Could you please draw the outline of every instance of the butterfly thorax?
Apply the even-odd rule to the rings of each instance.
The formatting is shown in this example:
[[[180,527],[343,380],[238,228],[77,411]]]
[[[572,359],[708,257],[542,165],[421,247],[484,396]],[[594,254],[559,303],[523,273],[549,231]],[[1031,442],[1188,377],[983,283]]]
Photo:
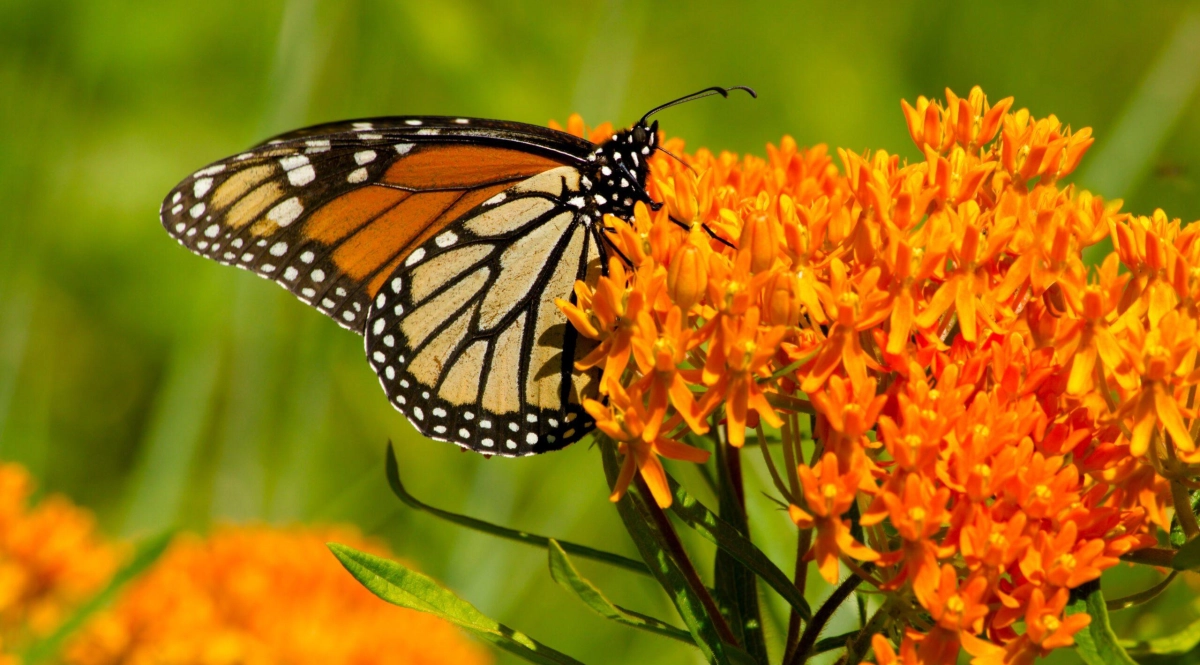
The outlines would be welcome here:
[[[651,202],[644,189],[649,169],[648,161],[657,145],[657,121],[650,126],[639,124],[619,132],[596,148],[588,157],[588,164],[582,169],[581,194],[573,203],[595,218],[599,218],[606,214],[628,219],[632,218],[634,205],[639,201]]]

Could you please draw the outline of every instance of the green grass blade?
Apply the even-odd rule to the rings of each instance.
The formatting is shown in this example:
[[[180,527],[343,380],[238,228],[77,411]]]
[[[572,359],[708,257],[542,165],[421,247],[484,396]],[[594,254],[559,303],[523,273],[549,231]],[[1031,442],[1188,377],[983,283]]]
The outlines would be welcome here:
[[[1091,616],[1092,620],[1088,626],[1075,635],[1076,651],[1087,665],[1137,665],[1118,642],[1109,622],[1105,601],[1098,580],[1084,584],[1072,591],[1072,600],[1065,611],[1068,615],[1083,612]]]
[[[389,442],[387,451],[386,470],[388,481],[393,491],[400,500],[410,507],[430,514],[455,524],[495,536],[547,549],[552,539],[548,537],[499,526],[482,520],[436,508],[422,502],[407,491],[400,478],[398,464],[393,447]],[[649,575],[651,571],[644,563],[616,554],[561,540],[556,540],[563,549],[573,555],[617,566],[638,573]]]
[[[548,550],[549,566],[551,575],[555,582],[576,596],[595,612],[611,620],[636,628],[678,640],[694,646],[695,642],[689,633],[657,619],[619,606],[613,603],[592,583],[581,575],[569,558],[567,553],[556,540],[551,540]]]
[[[330,542],[329,548],[347,570],[365,587],[380,598],[395,605],[435,615],[467,631],[478,638],[531,662],[541,665],[582,665],[582,663],[488,617],[476,608],[430,578],[394,562]]]
[[[85,624],[88,619],[111,603],[125,585],[139,576],[155,563],[168,547],[174,534],[167,532],[143,542],[137,549],[132,559],[112,577],[107,586],[81,606],[51,634],[27,648],[20,658],[25,665],[34,665],[55,657],[74,633]]]
[[[739,561],[757,575],[788,602],[807,622],[811,617],[811,608],[786,574],[752,543],[741,535],[732,525],[720,518],[687,492],[681,485],[668,475],[669,481],[675,500],[670,510],[677,517],[700,534]]]

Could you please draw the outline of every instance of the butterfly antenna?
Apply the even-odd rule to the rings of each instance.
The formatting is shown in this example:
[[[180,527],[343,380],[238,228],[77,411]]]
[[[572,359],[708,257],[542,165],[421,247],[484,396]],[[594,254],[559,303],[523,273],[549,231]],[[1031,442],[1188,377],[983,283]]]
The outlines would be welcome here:
[[[731,91],[740,90],[747,92],[753,98],[757,98],[757,95],[753,89],[745,86],[735,86],[727,88],[713,86],[684,96],[655,107],[646,113],[639,122],[639,124],[645,124],[646,120],[653,115],[665,109],[684,103],[719,94],[723,97],[727,97]]]
[[[666,149],[656,145],[655,149],[664,153],[678,162],[693,173],[699,177],[698,173],[692,166],[688,164],[679,157]]]

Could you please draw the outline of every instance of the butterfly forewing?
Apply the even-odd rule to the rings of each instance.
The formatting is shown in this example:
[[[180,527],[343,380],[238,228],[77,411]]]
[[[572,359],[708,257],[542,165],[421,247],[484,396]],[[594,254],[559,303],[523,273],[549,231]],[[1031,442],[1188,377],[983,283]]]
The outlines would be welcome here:
[[[580,174],[574,167],[566,166],[546,171],[496,193],[423,240],[386,279],[371,304],[366,331],[367,355],[391,401],[423,434],[489,454],[519,456],[559,449],[591,431],[593,423],[581,407],[582,398],[597,396],[597,373],[573,371],[574,362],[592,349],[592,341],[580,337],[555,304],[555,298],[571,298],[576,279],[595,279],[601,270],[603,249],[587,220],[570,201],[578,193]]]
[[[166,230],[189,250],[218,261],[247,269],[276,282],[349,329],[363,333],[367,306],[405,255],[466,212],[515,183],[552,168],[581,162],[593,145],[576,137],[531,125],[464,118],[387,118],[323,125],[285,134],[243,153],[201,169],[178,185],[166,198],[159,215]]]

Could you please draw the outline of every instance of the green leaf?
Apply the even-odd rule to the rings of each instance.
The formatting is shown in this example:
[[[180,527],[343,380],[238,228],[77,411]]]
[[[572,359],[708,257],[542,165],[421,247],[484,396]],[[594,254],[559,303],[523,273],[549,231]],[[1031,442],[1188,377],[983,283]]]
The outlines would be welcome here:
[[[1200,537],[1196,537],[1184,543],[1179,549],[1172,560],[1171,565],[1175,570],[1183,571],[1194,570],[1200,567]]]
[[[684,575],[664,544],[665,538],[658,528],[639,494],[630,490],[615,504],[619,514],[636,546],[655,577],[671,599],[701,652],[709,663],[754,663],[755,661],[742,651],[727,644],[721,639],[703,603],[688,584]],[[598,437],[607,479],[611,488],[618,475],[620,468],[614,443],[605,437]]]
[[[715,587],[725,613],[743,648],[759,662],[764,664],[769,660],[763,631],[761,608],[759,602],[756,576],[743,564],[723,549],[718,549],[715,559],[714,570]],[[716,465],[719,481],[719,514],[744,538],[748,539],[749,530],[740,495],[743,490],[741,476],[740,451],[725,444],[722,438],[716,442]],[[723,429],[715,428],[719,436]]]
[[[422,502],[408,492],[402,483],[399,475],[398,462],[390,442],[386,454],[386,474],[392,490],[401,501],[412,508],[429,513],[446,521],[494,536],[542,548],[548,548],[551,538],[495,525],[482,520],[436,508]],[[650,569],[642,562],[616,554],[561,540],[556,540],[562,548],[573,555],[613,565],[645,575],[651,575]]]
[[[173,536],[173,532],[166,532],[143,542],[137,549],[132,559],[112,577],[107,586],[81,606],[51,634],[27,648],[21,656],[21,661],[26,665],[33,665],[52,658],[57,655],[69,637],[85,624],[88,619],[111,603],[125,585],[136,578],[149,568],[161,556],[168,546]]]
[[[355,550],[340,544],[330,543],[328,547],[348,571],[365,587],[383,600],[402,607],[432,614],[458,626],[482,640],[534,663],[542,665],[582,665],[580,662],[492,619],[430,578],[389,560]]]
[[[1091,616],[1091,623],[1075,635],[1076,651],[1087,665],[1136,665],[1136,663],[1120,645],[1109,623],[1105,601],[1098,580],[1083,584],[1071,592],[1072,599],[1066,610],[1067,615],[1085,613]]]
[[[723,520],[684,490],[680,484],[668,475],[669,482],[674,496],[671,512],[704,537],[735,558],[757,575],[788,602],[805,621],[811,619],[811,607],[785,573],[752,543],[744,537],[731,525]]]
[[[1140,641],[1122,640],[1121,644],[1131,656],[1138,656],[1140,662],[1145,662],[1141,657],[1145,655],[1166,656],[1179,656],[1195,650],[1200,644],[1200,619],[1175,634],[1147,641]]]
[[[549,564],[551,575],[555,582],[575,595],[590,608],[602,616],[620,623],[678,640],[694,646],[695,642],[689,633],[652,617],[621,607],[613,603],[591,582],[582,577],[563,549],[556,540],[551,540],[549,549]]]

